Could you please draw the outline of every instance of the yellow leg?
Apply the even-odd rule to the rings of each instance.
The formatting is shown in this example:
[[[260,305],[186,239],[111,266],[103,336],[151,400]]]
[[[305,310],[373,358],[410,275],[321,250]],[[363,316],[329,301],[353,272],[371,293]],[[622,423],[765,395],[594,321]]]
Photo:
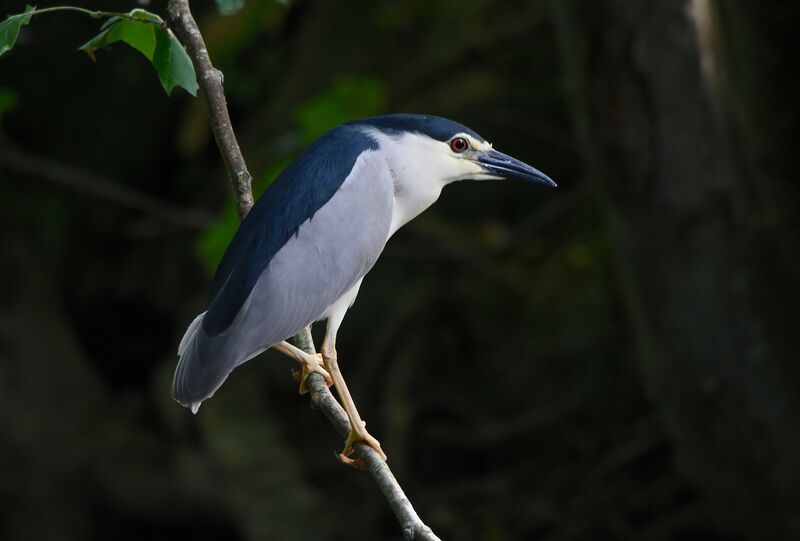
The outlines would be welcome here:
[[[273,348],[290,357],[302,365],[302,372],[300,378],[300,394],[305,394],[308,392],[307,383],[308,376],[313,372],[317,372],[323,376],[328,386],[332,385],[334,381],[329,373],[323,366],[322,356],[318,353],[313,355],[309,354],[289,343],[285,341],[273,346]]]
[[[338,367],[337,355],[334,340],[325,339],[322,346],[322,355],[325,365],[332,378],[343,407],[348,416],[351,426],[351,430],[339,459],[346,464],[363,468],[364,464],[350,458],[354,450],[352,445],[358,441],[362,441],[374,449],[385,461],[387,457],[381,448],[380,442],[366,431],[366,423],[362,421],[342,375]]]

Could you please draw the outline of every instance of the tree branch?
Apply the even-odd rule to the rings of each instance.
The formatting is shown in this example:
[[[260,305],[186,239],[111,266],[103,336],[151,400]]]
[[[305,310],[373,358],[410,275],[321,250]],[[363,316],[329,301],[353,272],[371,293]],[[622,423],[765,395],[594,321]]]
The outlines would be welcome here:
[[[440,541],[439,537],[421,520],[387,464],[373,448],[361,442],[356,442],[354,448],[357,456],[363,460],[400,524],[404,539],[410,540]],[[322,376],[313,372],[307,380],[312,408],[322,412],[342,437],[348,437],[351,427],[347,414],[332,395]],[[309,326],[293,338],[296,345],[308,353],[316,353]]]
[[[170,0],[167,10],[167,20],[170,27],[185,46],[195,68],[202,93],[208,104],[209,118],[216,141],[224,160],[227,172],[235,193],[240,218],[244,219],[253,204],[251,185],[252,177],[248,171],[232,127],[223,90],[223,78],[221,72],[213,67],[200,31],[190,11],[188,0]],[[430,528],[422,522],[386,463],[371,447],[361,443],[355,443],[355,452],[366,464],[369,471],[398,520],[402,529],[404,539],[409,540],[441,541]],[[312,407],[322,412],[344,438],[349,434],[351,427],[346,413],[334,398],[320,375],[313,372],[308,380]],[[299,347],[310,353],[316,352],[309,327],[305,327],[294,339]]]
[[[169,26],[176,34],[185,47],[194,66],[200,88],[208,106],[209,119],[214,136],[221,153],[227,173],[233,187],[240,219],[244,219],[254,203],[251,187],[252,177],[246,165],[231,124],[223,88],[223,74],[212,65],[205,43],[190,10],[188,0],[170,0],[167,9],[167,21]]]

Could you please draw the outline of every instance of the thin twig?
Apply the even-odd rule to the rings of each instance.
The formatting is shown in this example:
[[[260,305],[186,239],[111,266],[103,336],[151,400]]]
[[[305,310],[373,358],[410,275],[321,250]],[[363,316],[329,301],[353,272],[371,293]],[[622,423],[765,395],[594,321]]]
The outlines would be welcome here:
[[[164,26],[164,22],[160,18],[140,17],[133,16],[129,13],[101,11],[90,10],[74,6],[55,6],[47,8],[37,9],[19,15],[32,16],[53,12],[66,11],[80,13],[95,19],[116,17],[138,23],[151,24],[157,26]]]
[[[106,200],[114,203],[152,216],[166,223],[184,227],[202,229],[213,223],[213,215],[204,211],[176,206],[135,190],[121,183],[74,165],[30,152],[18,147],[4,137],[0,137],[0,168],[7,169],[22,175],[39,177]]]
[[[203,95],[207,101],[211,125],[235,193],[240,217],[244,219],[253,204],[251,188],[251,176],[247,169],[231,125],[224,94],[222,74],[213,67],[199,29],[191,14],[188,0],[170,0],[167,10],[167,22],[185,46],[196,70]],[[441,541],[430,528],[422,522],[386,463],[371,447],[361,443],[355,443],[355,452],[365,463],[399,522],[405,540]],[[347,415],[331,394],[322,377],[312,373],[308,380],[312,406],[323,413],[343,437],[348,435],[351,427]],[[315,352],[309,326],[307,327],[294,338],[297,345],[311,354]]]

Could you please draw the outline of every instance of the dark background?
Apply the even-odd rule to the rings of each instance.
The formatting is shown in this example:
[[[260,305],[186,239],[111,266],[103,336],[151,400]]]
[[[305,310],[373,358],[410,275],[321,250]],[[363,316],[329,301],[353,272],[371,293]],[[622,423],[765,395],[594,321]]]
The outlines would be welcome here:
[[[474,128],[501,150],[535,165],[560,183],[557,191],[507,182],[463,183],[447,188],[437,204],[395,236],[365,283],[339,334],[339,360],[361,411],[422,517],[446,540],[800,540],[800,356],[797,349],[800,294],[800,188],[798,184],[798,73],[795,43],[800,5],[793,1],[630,0],[334,2],[247,0],[244,11],[222,18],[208,1],[193,5],[214,61],[223,70],[233,120],[258,191],[313,137],[344,120],[386,112],[422,112],[444,115]],[[0,63],[0,540],[192,540],[400,539],[399,528],[370,478],[335,461],[342,440],[297,391],[290,361],[270,351],[238,370],[195,417],[168,397],[178,340],[195,314],[204,309],[211,274],[236,225],[230,191],[200,101],[179,90],[167,99],[151,66],[122,43],[92,60],[75,49],[95,34],[101,22],[60,12],[36,17]],[[85,7],[128,10],[134,2],[95,2]],[[3,1],[1,14],[21,12],[24,3]],[[163,2],[147,8],[163,14]]]

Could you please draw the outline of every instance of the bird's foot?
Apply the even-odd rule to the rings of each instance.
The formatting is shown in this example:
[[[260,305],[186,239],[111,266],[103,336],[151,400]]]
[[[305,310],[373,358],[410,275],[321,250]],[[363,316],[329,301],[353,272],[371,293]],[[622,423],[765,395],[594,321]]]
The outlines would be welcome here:
[[[333,380],[328,371],[324,368],[324,364],[320,352],[315,354],[306,354],[300,361],[302,365],[302,369],[295,374],[300,384],[299,391],[300,395],[308,393],[308,388],[307,381],[310,374],[315,372],[320,374],[325,380],[327,387],[333,386]]]
[[[385,462],[388,458],[382,449],[379,441],[367,432],[366,427],[366,422],[362,422],[362,426],[356,430],[354,423],[345,443],[344,450],[337,456],[342,463],[361,469],[367,469],[367,465],[362,458],[354,459],[351,457],[354,452],[354,443],[361,441],[373,448]]]

